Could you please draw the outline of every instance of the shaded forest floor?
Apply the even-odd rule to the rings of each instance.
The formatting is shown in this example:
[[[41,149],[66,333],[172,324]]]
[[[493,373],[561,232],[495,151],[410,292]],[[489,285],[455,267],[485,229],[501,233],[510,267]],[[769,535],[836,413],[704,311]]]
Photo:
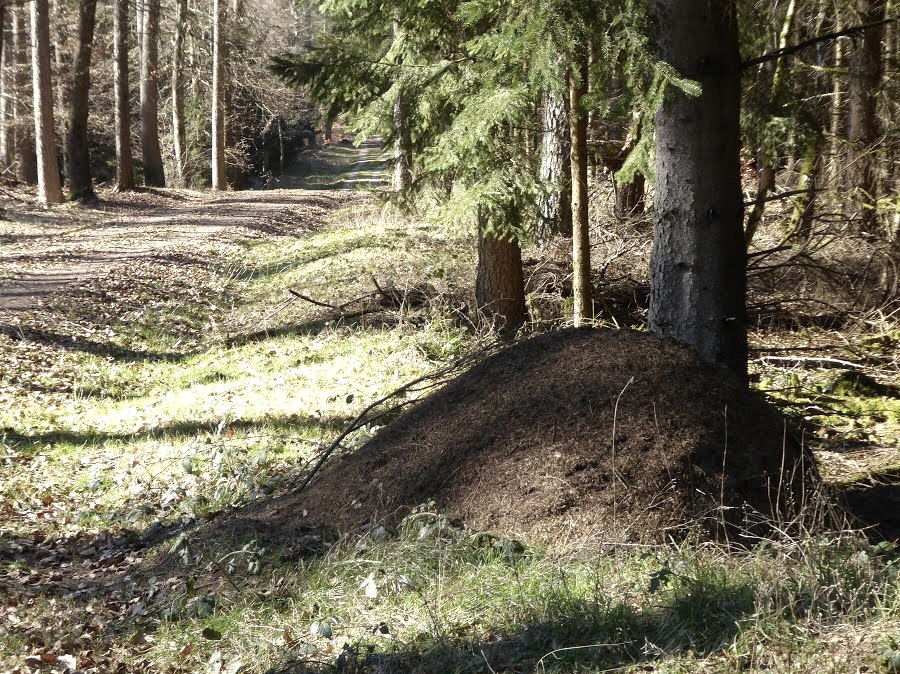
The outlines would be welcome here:
[[[290,531],[233,531],[220,523],[292,492],[329,444],[368,404],[410,380],[458,362],[491,340],[472,325],[473,234],[422,219],[400,217],[353,187],[381,180],[377,149],[336,146],[306,159],[268,190],[219,194],[164,190],[122,195],[103,193],[96,204],[41,211],[24,202],[6,201],[0,240],[0,671],[169,672],[582,672],[586,671],[735,672],[899,671],[900,577],[892,530],[860,535],[850,531],[783,532],[748,550],[686,538],[680,542],[549,548],[506,531],[475,530],[426,501],[391,526],[377,521],[339,531],[303,522],[302,506]],[[900,466],[896,328],[887,320],[871,326],[786,325],[772,319],[754,332],[754,379],[801,422],[830,483],[843,486],[879,522],[896,494]],[[565,305],[564,243],[555,249],[525,251],[534,332],[547,330]],[[606,271],[620,250],[599,232],[597,299],[606,324],[641,327],[641,281],[628,285]],[[390,414],[358,428],[342,441],[337,454],[353,452],[390,420]],[[330,504],[336,519],[359,504],[336,491]]]

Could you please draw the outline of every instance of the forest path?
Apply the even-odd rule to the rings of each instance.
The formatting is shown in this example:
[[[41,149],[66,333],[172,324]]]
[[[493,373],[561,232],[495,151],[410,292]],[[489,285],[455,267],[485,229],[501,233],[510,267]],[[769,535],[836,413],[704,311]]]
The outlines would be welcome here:
[[[309,181],[309,165],[289,169],[274,185],[277,189],[251,190],[219,193],[160,188],[131,194],[100,190],[100,201],[90,205],[68,204],[44,210],[24,201],[7,201],[0,213],[0,311],[27,311],[67,287],[104,275],[117,267],[153,258],[171,258],[183,253],[208,249],[245,231],[274,232],[283,221],[315,223],[347,201],[347,191],[384,184],[381,143],[371,142],[357,148],[342,145],[320,151],[311,162],[334,178],[330,185],[300,187]]]

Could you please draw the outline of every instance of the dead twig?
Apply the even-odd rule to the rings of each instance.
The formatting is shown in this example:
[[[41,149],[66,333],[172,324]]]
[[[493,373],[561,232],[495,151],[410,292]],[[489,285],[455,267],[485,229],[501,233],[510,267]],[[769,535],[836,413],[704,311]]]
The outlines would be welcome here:
[[[777,356],[771,355],[767,355],[753,360],[755,361],[792,366],[809,367],[841,367],[855,369],[863,369],[862,365],[848,361],[831,357]]]
[[[441,384],[452,374],[484,357],[497,348],[500,343],[495,341],[438,370],[421,376],[406,383],[375,401],[362,410],[345,429],[322,453],[301,484],[294,491],[299,492],[306,488],[331,455],[349,434],[370,423],[376,419],[380,418],[407,405],[413,401],[406,401],[369,417],[370,412],[392,399],[413,392],[420,392]],[[428,384],[420,388],[416,388],[423,384]]]

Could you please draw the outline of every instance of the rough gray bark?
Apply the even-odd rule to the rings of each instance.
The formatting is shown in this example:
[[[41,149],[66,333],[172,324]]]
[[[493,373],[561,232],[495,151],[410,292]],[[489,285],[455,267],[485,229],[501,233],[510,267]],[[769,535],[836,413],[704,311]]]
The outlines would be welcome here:
[[[128,0],[115,0],[114,15],[114,83],[116,150],[117,166],[116,177],[117,189],[121,191],[133,189],[134,179],[130,124],[128,49],[128,12],[129,4]]]
[[[858,210],[856,214],[864,231],[872,231],[876,223],[877,177],[876,159],[874,148],[880,133],[876,108],[877,96],[880,89],[883,66],[881,45],[884,34],[884,26],[875,26],[857,36],[850,61],[849,114],[848,138],[851,144],[852,155],[848,173],[849,186],[857,195]],[[884,20],[886,0],[856,0],[856,11],[862,25]]]
[[[26,54],[28,50],[28,36],[24,28],[23,9],[15,8],[12,12],[11,26],[13,38],[13,48],[16,64],[14,78],[17,95],[13,110],[17,124],[17,131],[15,151],[16,167],[16,175],[18,180],[26,184],[36,184],[38,180],[33,125],[24,121],[28,116],[24,103],[25,97],[24,93],[28,86],[28,70],[31,58]]]
[[[581,99],[586,94],[588,81],[587,62],[585,59],[581,65],[571,73],[569,91],[571,143],[571,162],[572,192],[571,201],[573,256],[573,323],[576,328],[593,318],[591,285],[590,280],[590,255],[588,205],[587,117],[581,109]]]
[[[160,146],[158,126],[158,37],[160,14],[160,0],[144,0],[143,27],[141,58],[141,84],[140,88],[141,110],[141,145],[145,182],[146,186],[161,187],[165,185],[165,178]]]
[[[78,199],[94,197],[91,177],[88,133],[89,99],[91,56],[95,22],[97,0],[79,0],[79,20],[77,42],[77,48],[73,65],[73,78],[69,104],[69,122],[67,150],[67,178],[70,197]]]
[[[702,84],[702,96],[695,98],[675,89],[669,91],[666,102],[656,117],[656,155],[655,222],[651,271],[650,330],[671,336],[693,347],[704,361],[723,365],[745,377],[747,364],[746,305],[746,257],[742,226],[742,205],[739,158],[739,122],[740,74],[735,0],[656,0],[662,57],[682,74]]]
[[[536,238],[540,241],[547,240],[557,233],[571,235],[572,231],[570,147],[567,98],[564,93],[550,89],[545,92],[542,119],[539,172],[539,182],[546,191],[539,195],[537,202]]]
[[[394,157],[393,190],[397,193],[408,188],[412,183],[411,166],[411,139],[408,121],[408,104],[406,88],[404,84],[405,77],[400,67],[397,86],[398,90],[393,107],[393,120],[395,136]],[[393,33],[395,41],[400,37],[401,31],[399,22],[396,18],[393,23]]]
[[[183,186],[185,165],[185,90],[183,69],[185,34],[185,26],[187,19],[187,0],[176,0],[175,27],[172,61],[171,83],[172,89],[172,131],[175,171],[176,180],[178,185]]]
[[[225,127],[224,56],[224,39],[225,5],[222,0],[213,0],[212,4],[213,32],[212,73],[212,176],[211,181],[213,190],[227,190],[225,143],[226,139]]]
[[[476,281],[476,297],[479,315],[494,324],[502,332],[513,332],[525,322],[525,302],[523,272],[520,246],[516,240],[501,240],[484,231],[483,225],[479,224],[478,235],[478,263]]]
[[[59,203],[63,201],[59,169],[56,152],[57,146],[55,137],[53,113],[53,96],[50,54],[49,13],[48,0],[32,0],[30,8],[31,20],[31,30],[35,137],[38,183],[38,202],[44,205]]]

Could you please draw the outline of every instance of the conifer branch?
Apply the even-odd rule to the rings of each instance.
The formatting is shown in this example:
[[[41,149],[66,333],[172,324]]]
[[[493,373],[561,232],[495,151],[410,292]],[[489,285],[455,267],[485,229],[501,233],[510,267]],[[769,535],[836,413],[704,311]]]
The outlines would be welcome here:
[[[866,24],[851,27],[805,40],[797,44],[779,49],[773,51],[758,57],[745,61],[741,65],[741,69],[745,69],[752,66],[761,64],[770,61],[798,52],[822,42],[832,40],[862,32],[897,21],[896,17]]]

